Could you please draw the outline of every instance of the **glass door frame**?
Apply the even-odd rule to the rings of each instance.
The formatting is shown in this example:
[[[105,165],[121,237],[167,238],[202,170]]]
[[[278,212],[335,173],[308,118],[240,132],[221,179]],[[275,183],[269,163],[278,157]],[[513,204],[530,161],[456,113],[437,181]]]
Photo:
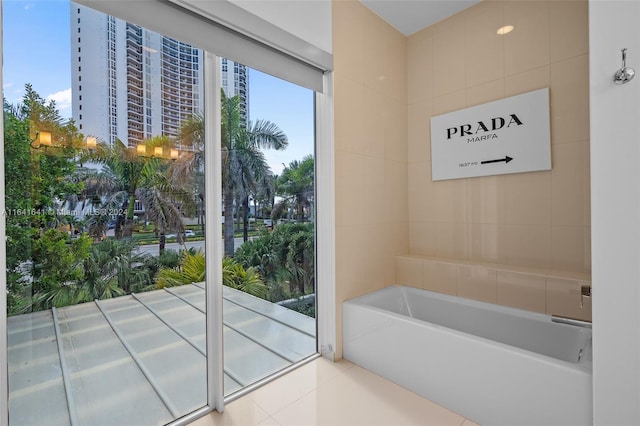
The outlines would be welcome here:
[[[206,318],[207,354],[207,405],[186,416],[177,420],[171,424],[186,424],[212,410],[223,411],[225,401],[223,388],[224,376],[222,306],[222,224],[220,220],[222,213],[221,198],[222,194],[220,114],[207,114],[206,111],[220,111],[220,59],[213,53],[204,51],[204,76],[205,146],[214,149],[205,149],[206,209],[206,220],[205,239],[207,271],[206,284],[206,304],[208,313]],[[335,176],[333,126],[333,72],[327,72],[324,76],[324,93],[315,92],[315,111],[316,191],[317,195],[316,210],[316,240],[317,349],[321,355],[332,360],[335,356],[336,339],[335,320],[336,301],[335,296]],[[8,423],[7,314],[6,279],[0,287],[0,409],[5,414],[0,424]],[[5,212],[4,181],[4,149],[0,149],[0,212]],[[6,271],[6,244],[0,244],[0,270]],[[2,0],[0,0],[0,47],[3,43]],[[0,237],[6,237],[5,220],[0,220]],[[0,119],[0,130],[4,136],[4,122]],[[0,65],[0,82],[4,81]]]

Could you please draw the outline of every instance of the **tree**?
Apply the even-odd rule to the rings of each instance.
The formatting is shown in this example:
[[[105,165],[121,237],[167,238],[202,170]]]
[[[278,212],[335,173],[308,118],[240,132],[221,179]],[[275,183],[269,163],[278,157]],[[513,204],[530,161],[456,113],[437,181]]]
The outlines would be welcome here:
[[[204,253],[200,250],[193,252],[186,250],[182,254],[180,265],[175,268],[164,268],[160,270],[156,279],[156,287],[161,288],[170,287],[202,282],[206,280],[206,265]],[[253,268],[247,268],[230,258],[226,256],[223,260],[223,284],[229,287],[234,288],[257,297],[264,298],[267,296],[268,290],[257,271]]]
[[[276,216],[281,215],[287,210],[289,205],[295,205],[295,218],[300,221],[306,221],[305,211],[313,212],[314,188],[314,161],[313,156],[309,155],[304,157],[302,161],[293,160],[283,171],[276,181],[276,192],[282,199],[274,208]]]
[[[248,197],[256,188],[258,183],[271,173],[261,148],[284,149],[288,146],[288,139],[281,129],[274,123],[264,120],[259,120],[254,123],[244,123],[240,116],[241,108],[239,96],[228,97],[221,91],[221,121],[222,181],[224,220],[224,245],[225,255],[232,256],[234,252],[234,210],[236,198],[240,200],[240,205],[244,207],[243,214],[245,229],[248,229]],[[194,172],[201,169],[203,165],[204,135],[204,119],[200,116],[195,116],[181,127],[181,144],[192,147],[192,152],[181,157],[172,168],[172,179],[180,182],[193,181]],[[199,196],[204,199],[203,193],[198,191]]]
[[[32,288],[31,272],[25,267],[33,261],[37,264],[39,260],[33,254],[32,249],[36,240],[49,228],[55,227],[59,223],[58,210],[68,194],[77,194],[82,191],[83,183],[71,179],[76,169],[74,158],[82,138],[73,121],[66,121],[61,118],[53,101],[47,102],[34,91],[31,85],[26,85],[22,104],[13,106],[4,101],[5,192],[7,239],[7,267],[8,309],[9,313],[26,312],[36,308],[40,303],[32,292],[39,292],[38,283]],[[50,132],[53,145],[49,148],[42,146],[36,149],[38,136],[44,132]],[[45,283],[50,279],[44,276]]]
[[[87,184],[87,196],[101,201],[100,210],[116,216],[115,231],[116,238],[131,237],[134,223],[134,209],[136,200],[141,203],[149,220],[153,223],[160,240],[159,251],[164,252],[166,239],[164,234],[174,231],[181,235],[184,230],[182,218],[193,211],[193,197],[190,190],[175,185],[167,176],[169,165],[165,159],[140,156],[136,149],[126,147],[119,139],[113,146],[104,148],[94,156],[93,160],[103,164],[103,170],[86,173],[85,179]],[[171,141],[165,137],[153,137],[144,142],[149,148],[172,146]],[[106,219],[92,218],[89,224],[93,236],[100,235],[104,230]]]
[[[49,229],[41,233],[37,234],[33,240],[33,266],[31,270],[32,284],[31,295],[23,293],[23,297],[31,298],[31,309],[36,310],[48,309],[54,306],[60,307],[78,303],[82,301],[78,294],[77,289],[83,285],[84,279],[84,272],[83,263],[90,255],[91,240],[87,237],[82,236],[69,242],[67,233],[54,229]],[[28,304],[22,304],[25,308]]]
[[[83,301],[109,298],[138,291],[144,291],[152,286],[152,277],[147,266],[149,255],[136,253],[137,245],[131,240],[115,240],[109,239],[98,244],[94,244],[91,249],[91,254],[84,262],[85,275],[82,286]]]
[[[310,223],[279,224],[273,231],[265,233],[256,239],[244,243],[235,253],[234,259],[246,268],[255,268],[265,280],[270,292],[269,300],[275,301],[301,294],[307,294],[315,292],[315,249],[314,226]],[[289,288],[283,289],[283,284]]]

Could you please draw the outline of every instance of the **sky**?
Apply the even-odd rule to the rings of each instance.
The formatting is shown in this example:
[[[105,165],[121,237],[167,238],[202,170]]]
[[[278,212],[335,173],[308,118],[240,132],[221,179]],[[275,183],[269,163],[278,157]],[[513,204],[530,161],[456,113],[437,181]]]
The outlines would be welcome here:
[[[35,91],[48,100],[54,100],[62,117],[71,118],[71,93],[69,0],[3,0],[3,90],[5,99],[13,105],[21,101],[26,83],[31,83]],[[265,150],[265,155],[273,173],[280,174],[284,164],[288,165],[292,160],[301,160],[305,155],[314,154],[314,108],[312,91],[252,69],[249,72],[249,115],[251,120],[268,120],[278,125],[288,137],[289,145],[285,151]]]

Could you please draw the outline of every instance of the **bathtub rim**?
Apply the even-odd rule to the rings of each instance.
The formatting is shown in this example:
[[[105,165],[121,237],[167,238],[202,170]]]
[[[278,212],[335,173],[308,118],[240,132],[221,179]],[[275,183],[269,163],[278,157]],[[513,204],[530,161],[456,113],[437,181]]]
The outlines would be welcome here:
[[[438,333],[450,333],[461,339],[468,340],[486,345],[495,346],[521,357],[533,358],[545,363],[582,373],[592,374],[593,365],[592,354],[592,337],[590,329],[584,358],[579,362],[571,362],[540,353],[486,338],[452,328],[433,323],[367,304],[362,302],[384,293],[400,290],[406,290],[424,292],[437,298],[452,301],[466,305],[486,306],[493,309],[503,308],[507,311],[534,317],[551,322],[551,315],[543,314],[510,307],[447,294],[439,293],[420,288],[394,284],[350,299],[343,302],[343,311],[346,304],[363,309],[367,309],[394,319],[426,327]],[[576,328],[576,326],[554,322],[554,326]],[[343,313],[343,331],[345,326]]]

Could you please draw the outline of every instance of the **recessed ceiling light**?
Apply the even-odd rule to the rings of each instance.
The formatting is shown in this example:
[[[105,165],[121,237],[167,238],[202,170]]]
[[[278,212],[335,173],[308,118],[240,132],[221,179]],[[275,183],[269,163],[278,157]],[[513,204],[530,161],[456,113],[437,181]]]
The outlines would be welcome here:
[[[497,30],[497,34],[500,35],[504,35],[510,33],[512,30],[513,32],[514,27],[510,25],[509,25],[501,27]]]

